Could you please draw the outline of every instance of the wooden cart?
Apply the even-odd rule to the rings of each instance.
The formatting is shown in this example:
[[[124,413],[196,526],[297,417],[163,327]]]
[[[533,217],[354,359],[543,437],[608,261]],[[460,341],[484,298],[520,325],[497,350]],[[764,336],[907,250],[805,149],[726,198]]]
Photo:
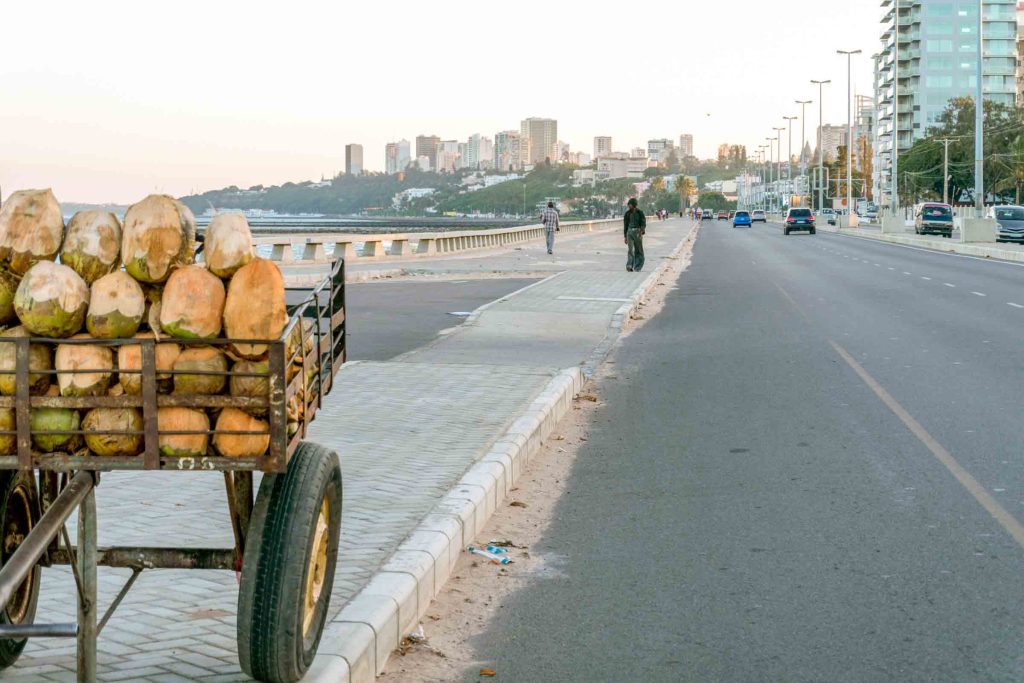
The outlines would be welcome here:
[[[310,292],[302,289],[301,303],[289,305],[290,321],[282,337],[269,343],[268,373],[233,373],[264,378],[270,384],[267,397],[202,396],[161,393],[157,386],[167,373],[157,374],[155,339],[84,339],[0,338],[0,352],[15,352],[15,396],[0,396],[0,409],[14,410],[14,429],[0,430],[0,435],[16,436],[16,453],[0,456],[0,519],[3,531],[0,558],[0,670],[15,664],[29,637],[77,638],[78,680],[95,681],[98,636],[143,569],[220,569],[241,572],[236,633],[241,669],[260,681],[297,681],[313,661],[327,614],[338,552],[343,481],[337,453],[304,440],[310,423],[346,357],[344,265],[339,259],[324,280]],[[235,544],[233,548],[97,547],[95,489],[105,471],[130,470],[222,473]],[[111,346],[141,345],[141,394],[92,397],[32,396],[29,377],[41,374],[30,366],[30,345],[83,344]],[[159,431],[157,409],[167,406],[213,409],[236,408],[266,412],[270,445],[264,456],[226,459],[210,449],[204,457],[176,457],[160,454],[160,434],[210,434],[214,431]],[[97,457],[84,450],[72,453],[43,453],[33,448],[33,436],[86,433],[82,430],[32,431],[30,410],[50,407],[84,411],[104,407],[133,407],[142,413],[143,430],[93,433],[143,436],[143,454],[131,457]],[[78,623],[36,624],[34,620],[43,566],[70,565],[78,594]],[[97,566],[128,568],[133,572],[110,604],[101,610],[97,602]],[[182,346],[225,345],[267,340],[174,340]],[[72,544],[65,522],[78,509],[77,544]],[[253,473],[264,473],[256,493]],[[191,372],[187,374],[234,374],[230,372]]]

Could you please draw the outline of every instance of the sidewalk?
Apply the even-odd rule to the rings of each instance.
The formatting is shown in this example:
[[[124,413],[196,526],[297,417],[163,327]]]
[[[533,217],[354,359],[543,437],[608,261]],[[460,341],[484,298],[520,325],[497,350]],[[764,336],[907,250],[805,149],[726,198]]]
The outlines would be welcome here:
[[[466,323],[428,345],[391,361],[352,363],[343,368],[309,438],[340,452],[345,483],[341,549],[328,624],[309,681],[372,681],[402,636],[414,629],[469,539],[484,525],[540,443],[566,411],[582,385],[583,372],[602,359],[627,315],[670,256],[682,246],[694,225],[688,220],[651,222],[647,238],[648,265],[643,273],[626,273],[621,233],[611,231],[558,241],[554,257],[534,242],[517,251],[416,263],[434,273],[450,271],[554,272],[549,278],[478,310]],[[228,571],[153,571],[144,573],[100,637],[100,675],[103,680],[202,681],[243,681],[235,654],[236,577]],[[98,492],[100,543],[231,545],[221,477],[204,474],[119,473],[105,476]],[[74,681],[74,644],[37,639],[5,677]],[[73,581],[64,569],[45,570],[38,620],[73,621]],[[105,608],[127,572],[102,569],[99,602]]]

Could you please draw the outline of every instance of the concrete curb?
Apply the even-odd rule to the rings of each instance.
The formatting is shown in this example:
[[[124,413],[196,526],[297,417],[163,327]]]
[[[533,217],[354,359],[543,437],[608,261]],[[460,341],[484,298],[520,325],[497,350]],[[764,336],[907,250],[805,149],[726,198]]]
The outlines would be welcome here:
[[[325,625],[318,653],[304,680],[326,683],[372,683],[383,671],[388,659],[404,635],[412,632],[446,582],[461,552],[484,527],[559,421],[571,408],[574,396],[582,389],[585,379],[578,367],[559,372],[521,415],[435,507],[397,549],[364,589],[353,598],[332,621]]]
[[[838,229],[831,226],[821,226],[824,231],[848,237],[889,243],[942,253],[1000,260],[1019,263],[1024,263],[1024,251],[1019,251],[979,244],[967,244],[945,240],[931,240],[908,236],[876,233],[851,229]]]

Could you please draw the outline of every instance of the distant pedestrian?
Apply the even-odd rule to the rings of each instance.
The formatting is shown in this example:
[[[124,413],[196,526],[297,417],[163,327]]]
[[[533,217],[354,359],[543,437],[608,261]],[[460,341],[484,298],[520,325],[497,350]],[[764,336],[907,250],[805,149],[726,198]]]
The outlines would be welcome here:
[[[631,198],[628,202],[628,209],[624,216],[624,240],[627,246],[627,261],[626,270],[632,272],[640,272],[644,264],[643,238],[646,228],[646,218],[644,214],[638,207],[637,198]]]
[[[560,231],[558,212],[555,210],[553,202],[548,202],[547,206],[542,213],[542,223],[545,229],[546,237],[547,253],[552,255],[553,251],[555,232]]]

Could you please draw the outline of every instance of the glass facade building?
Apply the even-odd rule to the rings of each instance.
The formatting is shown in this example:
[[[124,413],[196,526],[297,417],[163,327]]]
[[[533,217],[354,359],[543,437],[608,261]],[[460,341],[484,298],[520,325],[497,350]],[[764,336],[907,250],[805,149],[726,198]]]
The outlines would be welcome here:
[[[875,174],[878,188],[891,187],[892,156],[906,150],[936,124],[951,98],[974,95],[977,84],[977,48],[978,0],[882,0],[883,48],[875,57],[875,97],[878,125]],[[983,32],[983,90],[985,99],[1010,105],[1016,104],[1016,0],[984,0],[982,12]],[[894,127],[897,147],[893,150]]]

